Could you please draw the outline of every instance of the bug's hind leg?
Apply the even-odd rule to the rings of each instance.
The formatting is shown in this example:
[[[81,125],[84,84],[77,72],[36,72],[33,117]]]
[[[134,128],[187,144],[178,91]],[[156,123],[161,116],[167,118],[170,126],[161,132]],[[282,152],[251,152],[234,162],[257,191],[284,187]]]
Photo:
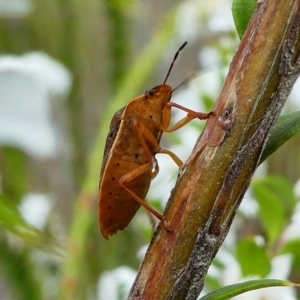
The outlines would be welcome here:
[[[163,221],[164,220],[164,216],[158,212],[152,207],[144,200],[143,200],[130,190],[125,184],[133,180],[139,176],[144,173],[152,167],[151,163],[147,163],[143,165],[142,165],[134,170],[124,175],[119,179],[119,183],[122,188],[136,201],[145,208],[151,213],[156,216],[159,220]]]

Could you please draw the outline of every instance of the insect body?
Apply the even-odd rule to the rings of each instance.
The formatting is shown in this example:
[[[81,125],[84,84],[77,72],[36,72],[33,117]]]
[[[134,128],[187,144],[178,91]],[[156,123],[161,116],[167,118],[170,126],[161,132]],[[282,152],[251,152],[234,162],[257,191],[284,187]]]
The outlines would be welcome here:
[[[164,217],[154,209],[144,200],[149,188],[151,181],[158,173],[158,165],[154,154],[161,153],[168,154],[180,168],[182,164],[181,160],[173,153],[165,149],[160,148],[159,144],[163,131],[173,131],[181,127],[192,119],[196,118],[203,119],[207,119],[210,114],[198,113],[185,108],[170,102],[173,90],[166,82],[179,52],[186,44],[185,42],[177,51],[163,84],[155,87],[134,99],[126,106],[117,111],[112,120],[109,133],[106,142],[102,167],[100,176],[99,193],[99,222],[102,235],[107,239],[118,231],[127,227],[141,205],[162,221]],[[176,124],[173,128],[168,128],[170,122],[171,110],[172,105],[187,112],[187,116]]]

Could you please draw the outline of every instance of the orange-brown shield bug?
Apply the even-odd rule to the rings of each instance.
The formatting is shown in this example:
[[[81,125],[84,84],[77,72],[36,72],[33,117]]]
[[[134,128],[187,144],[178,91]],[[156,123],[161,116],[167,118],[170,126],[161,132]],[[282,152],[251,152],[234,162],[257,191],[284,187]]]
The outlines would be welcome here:
[[[99,222],[102,235],[107,239],[118,231],[127,227],[141,205],[160,220],[164,221],[164,216],[151,207],[145,200],[151,181],[157,174],[159,169],[155,155],[158,153],[164,153],[169,155],[180,168],[182,164],[181,160],[173,153],[165,149],[160,148],[159,144],[163,132],[170,132],[179,129],[191,120],[195,118],[202,120],[208,118],[211,113],[206,114],[190,110],[175,103],[169,102],[174,90],[171,86],[166,84],[168,78],[179,53],[187,43],[186,41],[177,51],[167,73],[163,84],[157,86],[148,91],[129,102],[129,104],[116,112],[111,122],[109,133],[107,137],[100,177],[99,192]],[[187,116],[170,128],[171,108],[173,106],[187,112]]]

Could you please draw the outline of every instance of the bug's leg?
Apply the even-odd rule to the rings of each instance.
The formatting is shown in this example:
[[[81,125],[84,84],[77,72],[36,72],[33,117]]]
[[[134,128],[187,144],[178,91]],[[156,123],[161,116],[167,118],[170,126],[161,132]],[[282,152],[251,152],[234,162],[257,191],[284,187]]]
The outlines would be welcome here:
[[[182,160],[174,153],[172,151],[162,148],[158,147],[160,148],[157,151],[157,153],[165,154],[169,155],[172,159],[177,165],[180,168],[183,164]]]
[[[146,138],[154,147],[155,153],[159,153],[168,154],[178,166],[178,167],[182,167],[183,163],[179,157],[177,155],[170,151],[166,149],[161,148],[155,138],[148,129],[137,122],[134,122],[134,127],[136,131],[142,146],[146,154],[151,156],[151,160],[152,164],[149,163],[149,167],[151,166],[154,170],[152,173],[152,179],[156,176],[159,170],[158,164],[156,158],[151,153],[145,141]],[[164,217],[164,216],[161,215],[162,219],[158,218],[162,221],[162,225],[166,231],[170,233],[171,231]],[[154,223],[152,218],[150,218],[150,221],[154,229]],[[155,215],[151,210],[147,210],[152,213],[157,217],[156,213]]]
[[[184,163],[172,152],[166,149],[160,148],[158,142],[149,130],[141,124],[135,121],[133,125],[138,136],[144,151],[149,158],[148,168],[139,174],[141,174],[150,168],[153,170],[152,175],[152,180],[156,176],[159,170],[158,164],[156,159],[149,149],[147,145],[145,140],[148,140],[153,146],[155,153],[161,153],[168,154],[180,168]],[[127,188],[123,185],[122,187],[137,201],[142,205],[150,212],[155,215],[158,219],[162,221],[162,224],[167,232],[171,232],[166,223],[164,216],[160,214],[144,201],[139,198]],[[144,166],[142,166],[135,170],[137,170]],[[135,175],[131,180],[136,177]]]
[[[136,201],[145,208],[151,213],[156,216],[159,220],[163,221],[164,220],[164,216],[158,212],[153,208],[144,200],[141,199],[128,188],[124,185],[127,183],[131,181],[139,176],[144,173],[152,167],[151,163],[147,163],[143,165],[142,165],[128,173],[124,175],[119,179],[119,183],[122,188]]]
[[[169,150],[161,148],[155,138],[147,128],[136,122],[134,125],[136,129],[136,131],[139,137],[139,139],[146,154],[152,162],[152,165],[155,169],[153,173],[152,178],[153,178],[157,175],[158,171],[158,166],[157,162],[155,158],[151,153],[145,141],[146,138],[153,146],[156,154],[157,153],[168,154],[177,165],[178,167],[182,167],[183,163],[179,157],[175,154]]]
[[[151,175],[151,179],[154,179],[157,175],[159,171],[159,166],[155,157],[154,158],[155,162],[155,166],[154,167]],[[153,216],[153,214],[152,214],[147,210],[148,215],[151,225],[153,231],[154,233],[156,225],[155,220]],[[167,230],[166,221],[164,220],[162,220],[162,223],[165,229],[169,232],[168,228]],[[172,151],[171,153],[173,154]],[[178,159],[180,160],[179,157]]]
[[[159,148],[158,142],[151,132],[145,127],[143,125],[136,121],[133,122],[133,127],[136,132],[142,147],[152,166],[155,170],[154,171],[154,175],[153,179],[157,174],[159,169],[158,170],[157,162],[153,154],[150,150],[146,143],[145,139],[146,139],[152,144],[154,149]]]
[[[165,105],[164,109],[164,113],[162,125],[162,130],[165,132],[171,132],[179,129],[192,120],[196,118],[203,120],[208,119],[212,114],[213,116],[214,112],[205,113],[199,112],[194,111],[187,108],[176,103],[170,102]],[[171,107],[175,107],[184,111],[188,113],[187,114],[186,117],[185,117],[179,121],[174,125],[172,127],[168,128],[170,123],[171,117]]]

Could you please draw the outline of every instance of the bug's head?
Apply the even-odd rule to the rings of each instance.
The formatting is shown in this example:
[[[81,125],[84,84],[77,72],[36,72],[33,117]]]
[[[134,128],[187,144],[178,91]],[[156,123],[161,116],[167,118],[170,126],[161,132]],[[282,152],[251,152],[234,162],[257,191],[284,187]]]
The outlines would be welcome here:
[[[163,104],[167,103],[170,99],[172,95],[173,90],[171,86],[169,85],[163,84],[165,85],[160,85],[156,86],[150,90],[146,91],[144,97],[145,95],[145,98],[151,101],[152,100],[161,102]]]

